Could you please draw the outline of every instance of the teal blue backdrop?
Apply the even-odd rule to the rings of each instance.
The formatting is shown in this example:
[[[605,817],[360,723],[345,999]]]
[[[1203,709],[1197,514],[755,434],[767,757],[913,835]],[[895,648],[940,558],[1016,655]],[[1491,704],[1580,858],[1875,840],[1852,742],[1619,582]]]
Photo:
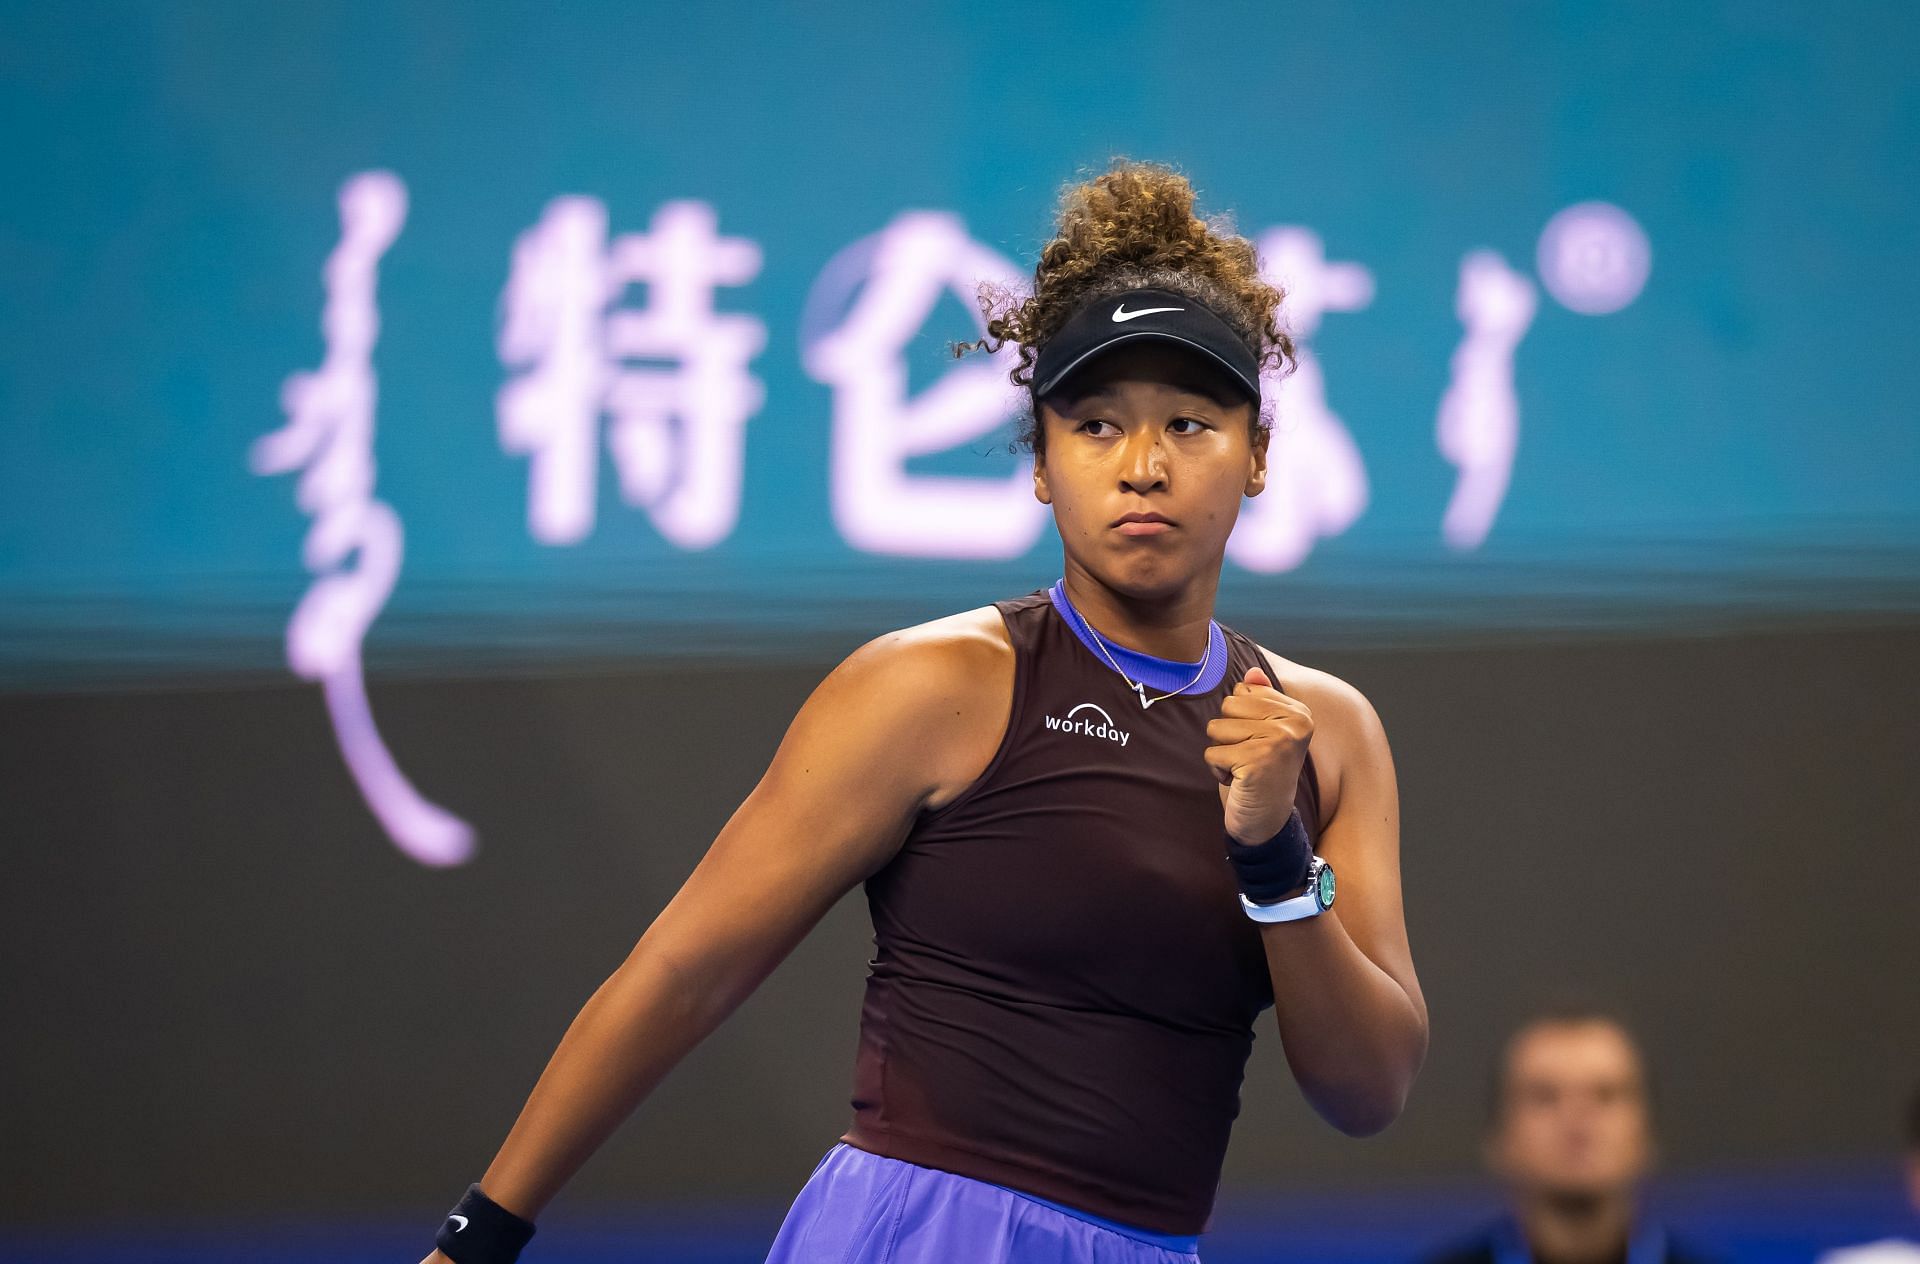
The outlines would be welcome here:
[[[1221,610],[1329,643],[1516,628],[1524,634],[1910,610],[1920,601],[1920,385],[1908,312],[1920,271],[1919,25],[1909,5],[1545,5],[1180,6],[257,5],[6,5],[0,20],[0,653],[8,677],[30,681],[139,669],[276,667],[284,625],[310,584],[296,473],[255,473],[252,445],[283,424],[282,383],[322,362],[323,264],[342,236],[336,195],[356,173],[388,171],[407,191],[405,222],[378,264],[374,492],[404,526],[404,561],[364,641],[370,661],[396,666],[542,661],[571,654],[802,651],[1050,582],[1060,567],[1050,524],[1008,557],[901,556],[851,543],[832,510],[833,393],[804,364],[809,297],[837,255],[917,210],[956,216],[976,243],[1029,270],[1062,183],[1121,154],[1173,162],[1249,235],[1302,228],[1366,280],[1365,305],[1327,311],[1309,337],[1329,408],[1365,472],[1365,507],[1283,567],[1228,564]],[[529,457],[502,444],[497,396],[516,372],[498,351],[516,242],[569,194],[604,207],[610,239],[644,234],[663,205],[693,201],[760,256],[752,280],[712,290],[712,305],[765,328],[748,368],[764,397],[744,424],[737,515],[714,543],[683,548],[621,492],[601,434],[592,530],[569,544],[542,543],[528,528]],[[1464,330],[1456,305],[1463,259],[1493,251],[1536,303],[1505,369],[1518,422],[1508,484],[1485,535],[1464,549],[1441,537],[1457,473],[1434,433]],[[1596,201],[1622,211],[1650,249],[1650,268],[1626,305],[1599,315],[1570,308],[1542,275],[1541,235],[1557,212]],[[1006,425],[908,461],[908,474],[1000,479],[1017,470]],[[913,392],[954,370],[945,342],[972,334],[968,309],[947,293],[904,354]],[[611,301],[643,309],[638,284]]]

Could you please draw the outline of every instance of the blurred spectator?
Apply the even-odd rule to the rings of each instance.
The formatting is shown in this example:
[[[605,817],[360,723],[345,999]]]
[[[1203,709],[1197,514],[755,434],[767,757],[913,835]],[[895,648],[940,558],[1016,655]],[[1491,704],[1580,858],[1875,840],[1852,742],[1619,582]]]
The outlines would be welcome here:
[[[1819,1264],[1920,1264],[1920,1244],[1910,1239],[1890,1238],[1868,1244],[1829,1252],[1820,1258]],[[1908,1200],[1915,1213],[1920,1216],[1920,1083],[1916,1085],[1906,1111],[1904,1176]]]
[[[1636,1043],[1621,1021],[1598,1011],[1578,1010],[1539,1015],[1523,1024],[1507,1040],[1494,1066],[1489,1125],[1484,1148],[1486,1162],[1506,1187],[1511,1212],[1469,1241],[1432,1257],[1432,1264],[1699,1264],[1707,1258],[1674,1242],[1662,1228],[1643,1216],[1637,1188],[1653,1164],[1654,1149],[1648,1078]]]

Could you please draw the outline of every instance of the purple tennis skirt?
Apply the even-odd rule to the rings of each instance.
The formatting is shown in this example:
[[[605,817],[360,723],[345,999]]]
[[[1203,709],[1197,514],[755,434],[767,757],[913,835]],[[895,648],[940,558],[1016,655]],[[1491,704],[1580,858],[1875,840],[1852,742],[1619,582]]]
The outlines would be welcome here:
[[[1196,1264],[1198,1236],[1161,1234],[1113,1221],[998,1185],[873,1154],[841,1142],[825,1155],[793,1203],[767,1258],[767,1264]]]

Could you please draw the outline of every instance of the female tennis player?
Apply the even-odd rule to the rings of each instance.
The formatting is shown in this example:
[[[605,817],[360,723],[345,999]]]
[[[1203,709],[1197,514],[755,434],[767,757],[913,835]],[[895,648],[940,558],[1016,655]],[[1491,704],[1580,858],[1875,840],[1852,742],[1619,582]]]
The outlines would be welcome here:
[[[1398,1116],[1426,1052],[1428,1022],[1403,923],[1394,765],[1378,714],[1352,685],[1269,651],[1212,619],[1224,552],[1243,497],[1263,492],[1271,411],[1261,400],[1260,372],[1293,356],[1277,316],[1282,294],[1259,278],[1253,247],[1224,221],[1198,219],[1189,182],[1167,167],[1124,161],[1063,193],[1057,236],[1042,249],[1030,295],[983,291],[987,338],[956,350],[1017,343],[1036,496],[1052,508],[1065,560],[1052,587],[877,637],[842,661],[803,703],[765,773],[684,884],[571,1025],[494,1160],[441,1226],[434,1260],[489,1264],[515,1259],[542,1208],[679,1059],[728,1016],[851,886],[864,883],[876,934],[855,1064],[851,1125],[802,1188],[771,1249],[770,1264],[1190,1264],[1208,1224],[1258,1016],[1271,1004],[1289,1065],[1306,1099],[1342,1133],[1372,1135]]]

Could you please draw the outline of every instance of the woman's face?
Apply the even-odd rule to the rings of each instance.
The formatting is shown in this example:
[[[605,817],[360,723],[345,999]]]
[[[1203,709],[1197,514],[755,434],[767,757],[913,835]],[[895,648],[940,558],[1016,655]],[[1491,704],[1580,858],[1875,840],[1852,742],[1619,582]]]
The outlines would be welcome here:
[[[1265,486],[1266,444],[1249,434],[1254,406],[1213,363],[1177,345],[1156,341],[1127,345],[1089,361],[1070,381],[1071,393],[1057,391],[1038,404],[1045,443],[1033,469],[1036,497],[1052,507],[1067,557],[1116,591],[1143,598],[1177,593],[1201,573],[1216,577],[1243,496],[1255,495]],[[1158,522],[1122,522],[1128,515],[1153,515]]]

